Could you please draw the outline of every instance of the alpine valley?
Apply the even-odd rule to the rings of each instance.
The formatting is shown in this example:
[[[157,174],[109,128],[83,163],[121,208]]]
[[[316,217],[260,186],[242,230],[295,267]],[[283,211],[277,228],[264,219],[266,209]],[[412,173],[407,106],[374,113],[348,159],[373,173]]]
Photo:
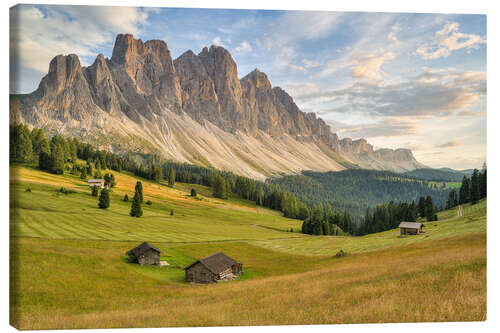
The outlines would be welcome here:
[[[218,46],[205,47],[198,55],[189,50],[173,61],[166,42],[158,40],[142,41],[129,34],[119,34],[116,39],[111,59],[99,54],[92,65],[84,67],[76,55],[58,55],[50,62],[48,74],[42,79],[37,90],[26,95],[10,95],[10,118],[12,123],[21,122],[29,126],[43,128],[45,132],[75,137],[114,152],[127,152],[155,153],[166,159],[225,170],[260,180],[276,175],[298,173],[303,170],[324,171],[337,171],[352,168],[362,168],[403,172],[426,167],[415,159],[409,149],[374,149],[365,139],[353,140],[348,138],[340,139],[325,122],[314,114],[301,112],[289,94],[279,87],[273,87],[266,74],[256,69],[239,80],[236,62],[227,50]]]

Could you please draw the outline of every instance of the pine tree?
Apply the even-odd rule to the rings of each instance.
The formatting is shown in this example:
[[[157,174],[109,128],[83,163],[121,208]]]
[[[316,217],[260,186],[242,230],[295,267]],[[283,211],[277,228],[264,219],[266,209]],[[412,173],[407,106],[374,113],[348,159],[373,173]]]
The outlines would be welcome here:
[[[45,136],[43,130],[41,129],[33,128],[32,132],[31,133],[31,138],[33,150],[33,154],[37,156],[39,156],[41,152],[46,152],[48,155],[50,152],[50,147],[49,142]]]
[[[39,155],[39,167],[41,170],[50,171],[51,171],[51,157],[49,153],[45,152],[42,151]]]
[[[96,186],[92,186],[91,191],[91,195],[94,196],[98,196],[98,187]]]
[[[197,193],[195,189],[193,187],[191,190],[191,197],[196,197],[197,195]]]
[[[87,169],[88,168],[84,167],[81,169],[80,178],[84,180],[87,178]]]
[[[479,171],[475,168],[471,177],[470,188],[470,200],[473,205],[477,203],[480,198],[480,178]]]
[[[482,173],[480,175],[480,183],[479,181],[480,187],[480,198],[485,198],[487,195],[487,175],[486,164],[484,164]]]
[[[428,222],[429,221],[434,221],[435,209],[431,196],[427,196],[425,200],[425,216]]]
[[[465,176],[464,175],[462,182],[462,184],[459,191],[459,203],[461,204],[468,203],[470,200],[470,179]]]
[[[105,209],[109,207],[110,205],[109,189],[103,188],[101,191],[99,198],[99,202],[98,204],[99,208]]]
[[[418,213],[420,217],[424,218],[426,215],[426,208],[425,197],[421,196],[419,199],[417,206]]]
[[[170,187],[174,187],[175,183],[175,170],[172,168],[170,168],[169,173],[168,182],[168,186]]]
[[[449,192],[448,199],[446,204],[446,208],[449,209],[454,207],[457,206],[458,202],[457,193],[455,189],[453,189]]]
[[[55,145],[51,150],[50,161],[50,172],[54,173],[55,174],[63,174],[64,170],[65,161],[64,156],[64,150],[63,146],[59,145]]]
[[[226,197],[226,183],[224,179],[220,174],[217,174],[214,179],[213,186],[213,196],[217,198],[225,199]]]
[[[128,202],[129,200],[128,194],[125,194],[123,200],[124,202]]]
[[[142,204],[143,200],[143,189],[142,184],[139,180],[138,182],[137,180],[135,188],[135,192],[137,192],[139,196],[139,199]]]
[[[136,190],[132,203],[130,214],[130,216],[135,217],[141,217],[143,213],[141,205],[141,196],[138,190],[136,188]]]
[[[27,162],[33,160],[33,150],[30,132],[26,126],[22,124],[18,124],[10,126],[10,162]]]

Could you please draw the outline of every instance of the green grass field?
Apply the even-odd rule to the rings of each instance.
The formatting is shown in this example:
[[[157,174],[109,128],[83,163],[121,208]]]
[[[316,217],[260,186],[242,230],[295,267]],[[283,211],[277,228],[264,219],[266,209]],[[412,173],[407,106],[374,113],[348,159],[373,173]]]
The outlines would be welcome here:
[[[136,219],[129,216],[131,202],[120,201],[126,192],[132,198],[136,177],[126,173],[114,173],[118,184],[111,195],[111,207],[106,210],[99,209],[86,183],[73,175],[55,176],[27,166],[11,165],[11,322],[16,328],[30,329],[245,325],[486,320],[486,200],[474,205],[464,205],[462,218],[453,210],[439,213],[439,222],[426,223],[426,234],[400,238],[398,229],[361,237],[315,236],[287,232],[290,228],[299,231],[302,221],[283,218],[279,212],[260,207],[251,202],[235,198],[225,201],[212,198],[210,188],[188,184],[176,184],[175,188],[143,180],[145,201],[152,200],[152,206],[143,204],[144,216]],[[183,266],[217,251],[222,251],[244,264],[243,274],[238,280],[214,285],[192,285],[185,282]],[[162,251],[162,259],[170,262],[168,267],[144,267],[126,262],[125,252],[143,241],[151,242]],[[76,192],[66,195],[58,192],[61,185]],[[347,257],[333,258],[340,248],[347,252]],[[200,197],[192,198],[188,195],[194,186]]]

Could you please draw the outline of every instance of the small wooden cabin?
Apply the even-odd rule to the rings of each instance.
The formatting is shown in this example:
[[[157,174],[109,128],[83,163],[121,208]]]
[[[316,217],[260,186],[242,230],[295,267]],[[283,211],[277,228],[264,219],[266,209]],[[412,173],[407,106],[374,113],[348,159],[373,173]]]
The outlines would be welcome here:
[[[139,263],[141,266],[146,265],[160,265],[160,257],[161,251],[147,242],[145,242],[131,250],[126,253],[131,258],[133,262]]]
[[[104,179],[89,179],[88,182],[89,186],[92,187],[96,186],[96,187],[100,188],[104,187],[104,183],[105,183]]]
[[[401,222],[399,225],[401,235],[416,235],[424,232],[423,231],[422,228],[424,227],[424,223],[414,222]]]
[[[187,282],[204,283],[211,283],[234,279],[242,273],[242,264],[237,262],[233,259],[221,252],[218,252],[205,258],[200,259],[185,268],[185,277]]]

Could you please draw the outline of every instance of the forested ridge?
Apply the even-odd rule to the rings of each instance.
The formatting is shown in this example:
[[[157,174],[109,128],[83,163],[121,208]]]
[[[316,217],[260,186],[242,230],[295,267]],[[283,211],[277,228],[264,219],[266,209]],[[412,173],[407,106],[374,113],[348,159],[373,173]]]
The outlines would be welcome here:
[[[359,169],[354,169],[335,172],[322,172],[304,171],[299,175],[288,175],[278,178],[269,179],[268,183],[278,185],[282,190],[292,193],[300,200],[311,206],[315,203],[330,204],[334,209],[347,210],[352,214],[354,219],[358,221],[363,217],[367,208],[372,208],[384,202],[398,201],[410,203],[424,197],[430,196],[438,208],[444,207],[450,190],[440,183],[438,184],[388,171],[383,171]]]
[[[458,171],[449,169],[451,170],[435,169],[427,168],[425,169],[417,169],[410,171],[405,172],[404,175],[407,176],[417,178],[424,180],[432,181],[445,182],[461,182],[464,175],[468,176],[472,173],[472,169],[470,172],[467,170]]]

